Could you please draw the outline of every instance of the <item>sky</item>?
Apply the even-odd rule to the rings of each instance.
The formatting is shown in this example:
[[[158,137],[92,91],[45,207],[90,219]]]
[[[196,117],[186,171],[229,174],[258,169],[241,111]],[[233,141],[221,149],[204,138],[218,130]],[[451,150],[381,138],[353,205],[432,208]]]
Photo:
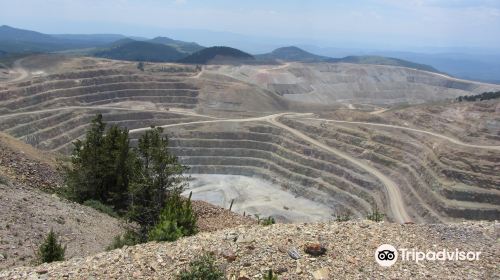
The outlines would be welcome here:
[[[224,0],[0,0],[0,24],[47,33],[115,33],[148,37],[167,36],[185,40],[196,41],[206,45],[227,44],[232,42],[237,45],[251,44],[263,48],[286,44],[307,44],[325,47],[386,49],[401,50],[433,48],[500,49],[500,0],[293,0],[254,0],[248,1]]]

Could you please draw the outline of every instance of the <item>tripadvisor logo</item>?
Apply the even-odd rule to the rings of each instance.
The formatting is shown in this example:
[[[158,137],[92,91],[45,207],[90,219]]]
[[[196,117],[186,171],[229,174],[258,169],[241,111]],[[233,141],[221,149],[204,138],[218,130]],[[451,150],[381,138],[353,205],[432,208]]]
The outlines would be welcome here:
[[[384,267],[389,267],[395,264],[398,259],[398,256],[401,261],[411,261],[417,263],[421,261],[474,261],[479,260],[480,252],[469,251],[467,252],[458,250],[460,249],[450,250],[444,249],[437,251],[421,251],[414,249],[410,249],[402,248],[398,250],[393,246],[389,244],[383,244],[378,247],[375,252],[375,259],[378,264]]]

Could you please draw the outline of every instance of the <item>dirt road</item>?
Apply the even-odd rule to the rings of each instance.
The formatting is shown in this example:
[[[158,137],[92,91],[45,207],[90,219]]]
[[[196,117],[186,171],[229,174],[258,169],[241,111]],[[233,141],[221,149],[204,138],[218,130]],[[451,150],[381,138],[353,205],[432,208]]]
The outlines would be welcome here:
[[[212,116],[198,114],[192,111],[186,109],[170,108],[167,110],[140,109],[122,107],[118,107],[102,105],[95,105],[93,106],[71,106],[56,108],[52,108],[40,110],[22,112],[0,115],[0,118],[14,117],[26,115],[37,114],[58,111],[66,110],[87,109],[105,109],[112,110],[135,111],[146,112],[163,113],[172,113],[176,114],[192,116],[208,118],[213,119],[219,119]]]
[[[289,113],[277,113],[279,114],[275,114],[258,117],[245,118],[223,119],[210,120],[202,121],[198,121],[183,123],[179,123],[160,126],[161,127],[165,128],[170,127],[182,126],[196,124],[216,123],[227,122],[244,122],[265,121],[269,121],[273,118],[279,116],[281,116],[287,114],[291,114]],[[141,132],[144,131],[151,129],[150,127],[146,127],[142,128],[139,128],[130,130],[131,133]]]
[[[368,122],[344,121],[327,119],[313,118],[303,118],[305,119],[316,120],[328,122],[355,124],[367,125],[374,126],[390,128],[401,129],[421,133],[427,134],[436,137],[446,140],[455,144],[467,147],[483,149],[500,150],[500,146],[478,145],[470,144],[462,142],[459,140],[440,134],[419,129],[405,127],[401,126],[385,124],[372,123]]]
[[[21,64],[23,59],[18,59],[20,60],[16,60],[13,64],[13,71],[19,73],[19,76],[9,81],[6,81],[6,83],[12,83],[21,81],[25,79],[30,75],[29,72],[24,69]]]
[[[280,116],[275,116],[268,119],[269,122],[276,126],[286,130],[298,137],[326,151],[334,154],[349,161],[368,172],[379,179],[385,186],[387,191],[390,209],[389,209],[395,221],[401,223],[403,223],[412,220],[406,211],[400,191],[397,185],[386,176],[376,169],[344,153],[312,138],[297,130],[279,122],[278,117]]]

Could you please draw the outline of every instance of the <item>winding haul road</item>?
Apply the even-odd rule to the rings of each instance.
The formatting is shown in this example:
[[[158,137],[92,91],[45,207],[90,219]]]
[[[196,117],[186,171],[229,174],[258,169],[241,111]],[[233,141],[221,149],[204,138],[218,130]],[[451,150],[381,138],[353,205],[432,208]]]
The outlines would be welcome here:
[[[301,132],[282,123],[278,119],[279,116],[275,116],[267,120],[272,124],[283,129],[308,142],[320,148],[337,156],[347,160],[368,172],[380,180],[386,188],[389,202],[389,209],[393,218],[396,222],[401,223],[412,221],[406,210],[399,188],[393,181],[376,169],[344,153],[310,137]]]
[[[435,137],[443,139],[458,145],[472,148],[485,149],[500,150],[500,146],[479,145],[469,144],[453,138],[440,134],[423,130],[400,126],[394,125],[365,122],[346,121],[316,118],[304,118],[306,119],[322,121],[340,123],[355,124],[375,126],[382,127],[399,129],[411,131],[421,133],[427,134]]]
[[[11,80],[5,82],[9,83],[13,83],[21,81],[29,77],[29,72],[23,68],[21,64],[23,59],[18,59],[20,60],[16,60],[13,64],[13,70],[18,73],[19,73],[19,76]]]

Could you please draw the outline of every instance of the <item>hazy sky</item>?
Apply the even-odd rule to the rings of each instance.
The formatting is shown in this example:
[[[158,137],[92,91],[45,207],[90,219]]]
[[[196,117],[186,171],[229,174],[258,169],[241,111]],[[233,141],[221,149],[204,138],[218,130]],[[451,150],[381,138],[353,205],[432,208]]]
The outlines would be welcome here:
[[[265,0],[238,1],[232,0],[48,0],[0,0],[0,23],[47,33],[118,33],[151,37],[159,35],[167,36],[178,35],[173,29],[194,29],[236,33],[246,35],[256,40],[273,37],[276,41],[305,43],[309,40],[315,44],[325,46],[362,46],[384,48],[431,47],[481,47],[500,48],[500,0],[325,0],[321,1],[285,0],[281,1]],[[222,37],[230,34],[218,34]]]

